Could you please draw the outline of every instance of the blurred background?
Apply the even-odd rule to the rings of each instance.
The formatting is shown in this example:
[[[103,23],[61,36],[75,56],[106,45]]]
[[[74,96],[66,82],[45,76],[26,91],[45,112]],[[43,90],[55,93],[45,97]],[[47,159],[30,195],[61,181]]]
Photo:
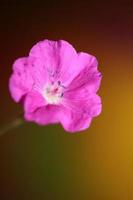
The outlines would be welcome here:
[[[53,40],[63,39],[68,41],[79,51],[84,51],[92,54],[96,56],[99,62],[99,69],[103,75],[102,83],[98,94],[102,97],[103,110],[101,115],[94,119],[89,129],[80,133],[72,134],[66,133],[60,125],[56,125],[40,127],[32,123],[27,123],[11,131],[4,135],[0,136],[0,200],[51,200],[55,199],[62,200],[133,200],[133,96],[133,1],[100,1],[96,0],[90,1],[37,1],[1,0],[0,3],[0,88],[0,127],[18,117],[22,111],[22,107],[14,102],[11,98],[8,89],[8,82],[11,71],[12,64],[16,58],[27,56],[30,49],[35,43],[46,38]]]

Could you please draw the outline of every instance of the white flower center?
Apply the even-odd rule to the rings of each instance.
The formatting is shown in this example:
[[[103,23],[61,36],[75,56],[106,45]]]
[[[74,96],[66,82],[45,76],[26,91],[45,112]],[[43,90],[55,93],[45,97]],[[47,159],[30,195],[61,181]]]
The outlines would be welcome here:
[[[43,94],[44,97],[46,101],[50,104],[59,104],[61,101],[63,94],[63,90],[64,90],[63,86],[60,85],[60,82],[55,82],[57,83],[48,84],[45,88]]]

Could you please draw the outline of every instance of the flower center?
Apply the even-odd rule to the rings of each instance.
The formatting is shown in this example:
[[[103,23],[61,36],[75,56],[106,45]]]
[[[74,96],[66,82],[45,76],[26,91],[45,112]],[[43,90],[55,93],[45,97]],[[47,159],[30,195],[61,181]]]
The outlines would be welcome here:
[[[44,97],[46,101],[50,104],[59,104],[61,101],[63,94],[63,89],[64,91],[63,85],[62,87],[59,80],[58,82],[49,84],[45,87],[43,94]]]

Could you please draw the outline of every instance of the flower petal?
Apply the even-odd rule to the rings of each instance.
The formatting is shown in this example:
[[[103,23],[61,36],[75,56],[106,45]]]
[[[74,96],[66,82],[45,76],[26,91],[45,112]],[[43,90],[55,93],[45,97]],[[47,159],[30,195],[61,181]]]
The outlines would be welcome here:
[[[71,132],[80,131],[85,129],[88,128],[91,122],[92,118],[97,116],[100,114],[102,106],[101,105],[101,100],[99,96],[95,94],[92,94],[87,97],[87,99],[76,95],[74,97],[73,92],[71,96],[69,92],[69,97],[68,99],[64,99],[62,103],[63,106],[65,111],[64,112],[64,118],[62,115],[61,120],[61,121],[63,125],[66,130]]]
[[[44,125],[48,124],[59,123],[59,113],[58,111],[60,110],[58,106],[52,105],[48,105],[44,106],[35,110],[34,112],[30,113],[25,113],[25,119],[29,121],[33,121],[40,125]]]
[[[36,111],[36,110],[45,106],[46,105],[48,104],[46,102],[42,95],[38,92],[37,91],[33,91],[29,93],[28,93],[25,98],[24,101],[24,109],[26,113],[32,113]]]
[[[69,85],[68,91],[73,91],[74,89],[74,93],[78,93],[79,95],[79,91],[80,92],[84,93],[83,92],[87,95],[90,93],[94,92],[95,94],[99,88],[101,80],[101,74],[98,70],[97,67],[98,63],[96,58],[95,57],[85,53],[79,53],[79,58],[78,56],[79,64],[79,70],[77,74],[74,79],[73,79]],[[80,97],[82,94],[80,93]]]
[[[32,57],[39,59],[43,63],[43,67],[44,67],[49,76],[50,80],[54,80],[54,81],[58,80],[64,83],[73,75],[73,70],[74,70],[73,66],[75,66],[75,62],[77,61],[77,53],[75,49],[67,42],[63,40],[55,41],[44,40],[36,44],[31,50],[29,56]]]
[[[92,119],[90,116],[84,113],[79,113],[71,110],[65,107],[62,107],[62,111],[60,117],[60,121],[65,130],[72,133],[77,132],[84,130],[89,127]]]
[[[22,97],[24,95],[32,89],[33,83],[33,79],[30,73],[30,71],[28,65],[28,58],[22,58],[18,59],[14,62],[13,67],[13,73],[10,78],[9,83],[9,88],[12,96],[15,101],[18,102]]]
[[[19,100],[23,97],[22,96],[33,90],[37,91],[41,93],[45,84],[47,80],[47,75],[43,67],[41,60],[36,59],[32,57],[24,57],[26,58],[21,58],[16,60],[13,65],[13,73],[10,78],[9,83],[9,88],[12,96],[16,102],[21,101]]]

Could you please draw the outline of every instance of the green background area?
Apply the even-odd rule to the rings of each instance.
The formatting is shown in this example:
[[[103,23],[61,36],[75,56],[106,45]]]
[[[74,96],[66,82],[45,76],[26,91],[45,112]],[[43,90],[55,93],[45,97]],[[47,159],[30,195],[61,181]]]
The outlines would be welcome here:
[[[1,26],[0,37],[0,64],[1,68],[0,79],[0,127],[16,118],[22,111],[22,107],[14,102],[11,98],[8,91],[8,80],[11,73],[11,68],[12,64],[16,58],[26,56],[33,45],[37,42],[45,38],[55,40],[64,39],[70,42],[79,51],[84,51],[92,54],[96,56],[99,62],[99,69],[103,75],[102,83],[99,94],[102,98],[103,109],[101,115],[94,119],[89,129],[80,133],[72,134],[66,133],[60,125],[39,126],[32,123],[27,123],[11,131],[4,135],[0,136],[0,199],[3,200],[61,200],[133,200],[133,130],[132,126],[133,120],[133,57],[132,53],[133,45],[133,3],[126,1],[96,1],[91,2],[87,1],[63,2],[48,1],[43,3],[41,1],[35,2],[14,1],[1,1],[0,10],[0,22]]]

